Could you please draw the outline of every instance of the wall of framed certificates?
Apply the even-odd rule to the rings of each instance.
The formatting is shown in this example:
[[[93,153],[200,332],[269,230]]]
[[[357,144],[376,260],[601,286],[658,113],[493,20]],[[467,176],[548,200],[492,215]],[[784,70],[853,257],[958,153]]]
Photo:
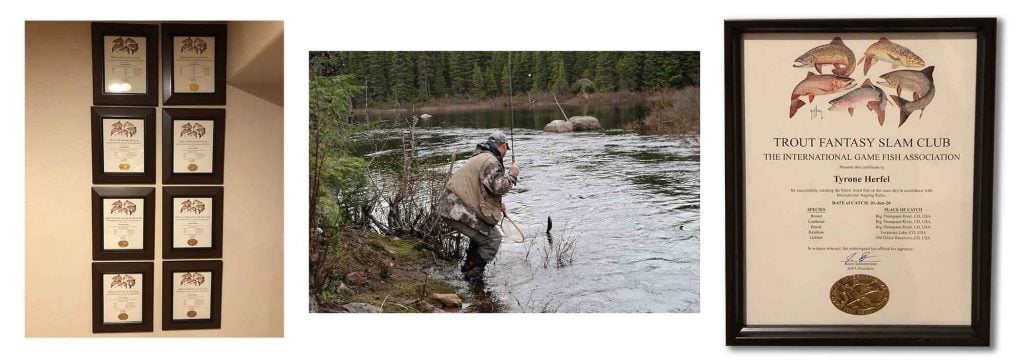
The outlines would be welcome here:
[[[115,333],[145,336],[283,336],[283,182],[283,106],[279,99],[261,97],[267,88],[283,90],[283,79],[269,80],[238,71],[253,63],[282,69],[282,22],[160,23],[27,22],[26,27],[26,173],[27,225],[26,336],[88,336]],[[236,85],[259,85],[257,91]],[[222,313],[234,320],[221,322]]]

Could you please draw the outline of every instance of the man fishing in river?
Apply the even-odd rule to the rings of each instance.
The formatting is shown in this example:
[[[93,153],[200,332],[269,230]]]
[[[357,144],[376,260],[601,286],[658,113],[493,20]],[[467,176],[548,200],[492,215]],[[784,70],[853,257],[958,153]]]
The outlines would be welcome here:
[[[477,145],[472,157],[453,175],[446,185],[447,193],[438,203],[436,211],[451,227],[470,238],[470,242],[462,270],[467,280],[476,281],[482,279],[485,267],[496,255],[502,240],[502,234],[497,226],[505,214],[506,207],[501,198],[517,183],[520,170],[514,159],[507,172],[502,160],[509,149],[505,134],[500,130],[490,135],[486,142]]]

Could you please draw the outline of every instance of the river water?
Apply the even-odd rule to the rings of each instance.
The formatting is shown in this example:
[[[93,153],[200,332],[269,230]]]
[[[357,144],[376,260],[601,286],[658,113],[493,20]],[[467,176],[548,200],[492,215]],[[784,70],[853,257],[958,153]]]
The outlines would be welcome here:
[[[511,216],[518,221],[527,238],[527,243],[514,243],[518,235],[511,230],[494,261],[487,268],[484,285],[468,285],[460,279],[457,266],[433,272],[464,288],[473,297],[463,311],[479,312],[699,312],[699,146],[694,138],[646,136],[616,131],[622,124],[640,118],[646,110],[641,106],[589,106],[585,113],[599,118],[606,132],[556,134],[540,131],[549,120],[562,118],[559,109],[516,110],[515,135],[516,160],[522,169],[518,185],[504,198]],[[508,134],[508,110],[437,113],[418,130],[418,154],[445,160],[454,152],[458,157],[457,168],[468,157],[475,144],[484,141],[490,133],[503,127]],[[553,223],[552,234],[556,241],[571,237],[576,241],[573,263],[558,269],[553,260],[544,268],[544,247],[551,247],[544,233],[549,216]],[[566,108],[567,115],[583,115],[582,108]]]

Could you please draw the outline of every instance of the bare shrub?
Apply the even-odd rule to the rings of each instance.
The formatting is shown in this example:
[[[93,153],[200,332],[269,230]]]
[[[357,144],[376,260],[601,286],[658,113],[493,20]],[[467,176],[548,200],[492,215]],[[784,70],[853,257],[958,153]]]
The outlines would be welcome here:
[[[668,134],[677,135],[700,135],[700,89],[696,87],[688,87],[674,93],[671,97],[656,101],[652,104],[650,113],[643,119],[625,125],[626,130],[633,130],[645,134],[651,134],[664,135]]]
[[[425,243],[423,247],[431,251],[440,258],[451,261],[456,261],[462,258],[464,240],[458,232],[445,223],[441,216],[435,213],[434,208],[445,194],[445,186],[453,173],[454,155],[446,166],[436,167],[424,158],[418,155],[416,130],[416,121],[414,119],[400,129],[400,158],[394,160],[390,166],[374,157],[369,161],[365,174],[370,178],[372,190],[369,202],[373,206],[368,218],[375,228],[385,235],[418,239]],[[368,141],[379,151],[387,150],[385,139],[378,139]],[[386,138],[385,134],[377,134],[376,138]],[[381,153],[374,153],[377,157]]]

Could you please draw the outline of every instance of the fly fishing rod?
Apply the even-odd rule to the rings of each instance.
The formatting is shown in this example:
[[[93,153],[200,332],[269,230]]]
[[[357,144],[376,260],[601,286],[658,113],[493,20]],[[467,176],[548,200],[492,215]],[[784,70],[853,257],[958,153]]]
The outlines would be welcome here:
[[[510,125],[509,141],[512,154],[512,164],[515,164],[514,130],[514,117],[513,94],[514,91],[512,79],[513,75],[512,70],[512,60],[511,51],[509,51],[508,56],[509,92]],[[503,211],[504,220],[508,220],[518,232],[520,235],[520,240],[515,243],[521,243],[525,241],[525,237],[519,225],[509,216],[507,212]]]

